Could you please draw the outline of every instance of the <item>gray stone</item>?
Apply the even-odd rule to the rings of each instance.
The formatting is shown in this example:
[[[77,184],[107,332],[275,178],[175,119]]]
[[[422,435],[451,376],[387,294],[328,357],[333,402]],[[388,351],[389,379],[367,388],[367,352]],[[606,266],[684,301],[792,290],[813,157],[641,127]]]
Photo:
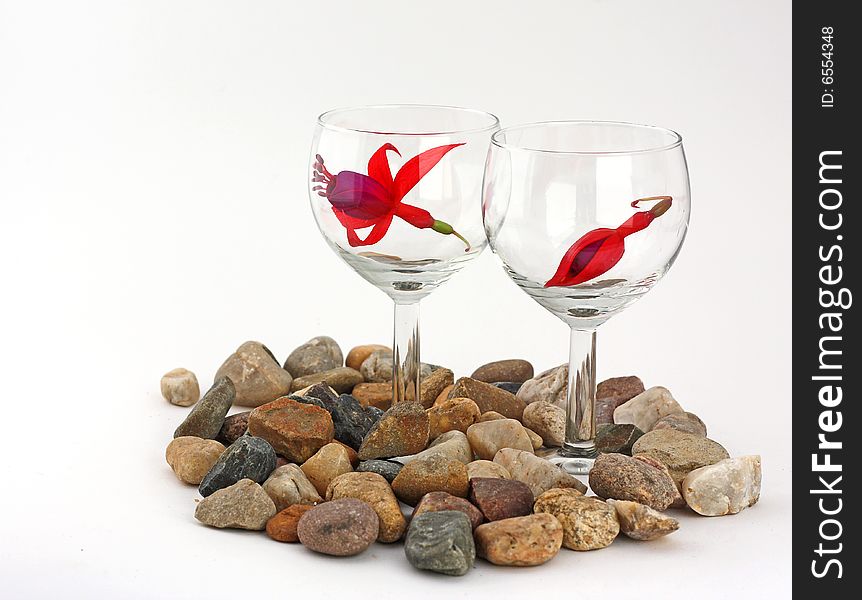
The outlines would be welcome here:
[[[612,424],[599,427],[595,438],[595,442],[597,450],[602,453],[618,453],[631,455],[633,445],[644,433],[635,426],[630,424],[626,424],[614,425]]]
[[[393,366],[392,351],[387,348],[372,352],[363,362],[360,368],[360,371],[366,382],[371,382],[378,383],[391,381],[393,376]],[[420,380],[429,376],[433,370],[430,365],[421,362],[420,367]]]
[[[709,438],[672,429],[662,429],[648,432],[636,441],[632,448],[633,454],[645,454],[657,460],[667,466],[674,481],[681,490],[682,481],[690,471],[705,466],[716,463],[729,457],[728,452],[719,444]]]
[[[359,472],[367,472],[376,473],[384,477],[390,484],[397,477],[404,465],[402,463],[386,460],[371,459],[360,462],[356,470]]]
[[[681,413],[668,415],[658,420],[651,430],[672,429],[706,437],[707,435],[707,428],[703,421],[696,415],[690,412]]]
[[[269,496],[264,492],[260,485],[249,479],[242,479],[237,482],[208,496],[198,503],[195,512],[195,518],[206,525],[218,528],[234,528],[252,530],[264,530],[268,520],[276,514],[276,508]]]
[[[276,455],[271,445],[263,439],[249,436],[243,436],[225,450],[201,482],[199,489],[202,496],[206,497],[218,490],[230,486],[243,479],[250,479],[258,483],[265,481],[276,467]]]
[[[229,378],[224,377],[217,380],[213,386],[204,396],[192,410],[183,422],[174,432],[174,438],[185,436],[193,436],[208,439],[214,439],[219,434],[226,415],[235,399],[235,390],[233,382]]]
[[[456,576],[465,575],[473,567],[476,553],[470,520],[463,512],[457,511],[424,512],[412,520],[405,541],[405,551],[408,561],[416,568]]]
[[[643,461],[620,454],[599,454],[589,474],[590,489],[599,497],[635,501],[660,511],[667,509],[673,503],[677,496],[676,486],[668,473]]]
[[[322,383],[329,386],[339,393],[350,393],[356,385],[364,381],[363,377],[360,372],[348,367],[339,367],[293,379],[291,390],[299,390],[317,384]]]
[[[343,354],[338,344],[333,338],[326,336],[318,336],[310,340],[293,350],[284,363],[284,369],[288,371],[294,379],[330,370],[342,366],[343,362]]]
[[[291,375],[277,362],[269,349],[259,342],[249,341],[241,345],[221,366],[215,375],[216,380],[226,376],[232,380],[236,390],[235,404],[239,406],[256,407],[269,402],[289,393],[292,381]]]

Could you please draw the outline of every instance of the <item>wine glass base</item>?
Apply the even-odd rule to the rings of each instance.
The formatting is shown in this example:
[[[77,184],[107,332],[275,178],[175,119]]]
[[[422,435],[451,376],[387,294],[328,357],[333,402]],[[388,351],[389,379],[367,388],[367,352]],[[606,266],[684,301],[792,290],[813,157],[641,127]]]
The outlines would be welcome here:
[[[541,456],[550,462],[557,465],[569,474],[587,476],[592,468],[598,453],[593,442],[584,442],[578,445],[566,444],[562,448],[552,449],[542,453]]]

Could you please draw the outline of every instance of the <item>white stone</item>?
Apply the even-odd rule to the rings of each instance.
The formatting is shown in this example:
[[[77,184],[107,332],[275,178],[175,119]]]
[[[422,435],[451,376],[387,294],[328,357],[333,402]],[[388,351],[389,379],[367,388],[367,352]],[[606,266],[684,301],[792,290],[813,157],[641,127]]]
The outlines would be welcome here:
[[[311,505],[322,502],[323,498],[319,494],[300,467],[292,463],[277,468],[264,483],[262,487],[275,504],[278,512],[294,504],[302,504]]]
[[[390,459],[406,465],[408,463],[418,459],[424,459],[436,455],[442,455],[466,464],[473,460],[473,452],[466,435],[462,432],[457,430],[453,430],[445,433],[434,440],[428,448],[416,454]]]
[[[500,419],[473,424],[467,430],[467,438],[474,453],[480,459],[492,460],[498,451],[504,448],[513,448],[533,452],[533,444],[523,425],[515,419]]]
[[[573,488],[584,494],[588,488],[580,481],[557,466],[529,451],[507,448],[503,448],[494,456],[494,462],[503,466],[510,474],[512,479],[523,482],[530,487],[535,498],[552,488]]]
[[[524,382],[518,391],[516,396],[529,404],[540,401],[548,402],[565,410],[568,382],[568,363],[554,368],[544,371],[533,378]]]
[[[687,504],[697,513],[707,516],[719,516],[737,513],[746,508],[753,505],[759,500],[761,485],[761,459],[759,455],[751,455],[726,459],[710,465],[693,470],[683,480],[682,491]]]
[[[175,405],[186,407],[193,405],[200,399],[200,391],[198,381],[194,373],[184,368],[177,368],[168,372],[161,378],[160,387],[163,397],[171,403]]]
[[[613,415],[615,424],[633,424],[644,432],[649,432],[659,419],[670,414],[683,414],[684,410],[676,401],[668,389],[660,386],[656,386],[648,389],[616,408]]]

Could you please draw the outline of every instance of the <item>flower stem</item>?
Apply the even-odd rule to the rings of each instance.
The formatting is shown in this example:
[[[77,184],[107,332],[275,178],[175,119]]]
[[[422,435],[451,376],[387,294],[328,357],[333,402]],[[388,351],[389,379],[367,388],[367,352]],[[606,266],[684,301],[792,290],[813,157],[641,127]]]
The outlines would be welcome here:
[[[454,235],[466,244],[465,252],[469,252],[471,248],[471,244],[449,224],[439,220],[435,220],[431,228],[437,232],[446,235]]]

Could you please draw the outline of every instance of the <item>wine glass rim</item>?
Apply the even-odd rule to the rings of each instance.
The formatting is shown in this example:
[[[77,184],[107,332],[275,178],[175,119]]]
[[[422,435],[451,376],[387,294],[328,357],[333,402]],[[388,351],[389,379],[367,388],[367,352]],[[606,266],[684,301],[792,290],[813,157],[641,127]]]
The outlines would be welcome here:
[[[491,142],[494,146],[511,151],[513,150],[537,153],[563,155],[606,156],[633,155],[667,151],[682,145],[682,136],[676,131],[658,126],[622,121],[584,120],[552,120],[514,125],[503,128],[494,133],[491,138]],[[669,135],[671,139],[670,143],[626,150],[559,150],[509,143],[502,141],[502,137],[509,133],[530,128],[551,127],[587,126],[587,125],[649,130]]]
[[[419,136],[423,137],[478,133],[498,129],[500,125],[499,118],[492,113],[476,109],[445,105],[421,104],[373,104],[371,105],[359,105],[342,107],[329,110],[320,114],[317,119],[318,126],[332,131],[392,136]],[[426,109],[456,112],[485,118],[490,121],[487,125],[479,127],[458,128],[427,131],[386,131],[357,127],[350,127],[334,124],[329,120],[337,115],[360,110],[399,110],[402,109]]]

